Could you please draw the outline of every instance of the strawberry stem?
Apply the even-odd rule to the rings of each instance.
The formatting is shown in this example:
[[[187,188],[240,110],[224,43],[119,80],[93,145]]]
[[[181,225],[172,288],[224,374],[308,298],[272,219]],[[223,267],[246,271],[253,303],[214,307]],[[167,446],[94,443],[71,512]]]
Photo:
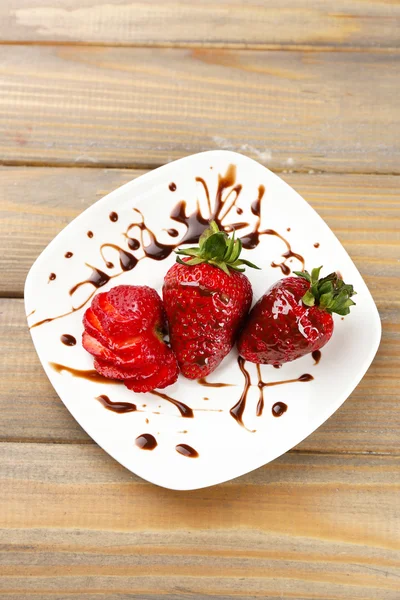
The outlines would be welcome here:
[[[211,221],[208,228],[201,235],[199,241],[199,247],[193,247],[185,249],[179,249],[176,251],[177,257],[177,262],[190,266],[203,263],[207,263],[219,268],[229,275],[231,270],[243,272],[245,266],[258,269],[259,267],[244,259],[239,259],[242,249],[242,244],[240,238],[235,239],[235,230],[230,238],[225,231],[220,231],[215,221]],[[190,257],[189,260],[183,261],[179,255]]]
[[[306,271],[294,272],[294,274],[307,280],[310,284],[309,288],[302,298],[302,302],[307,306],[313,306],[315,305],[329,313],[336,313],[343,316],[349,314],[351,306],[355,305],[351,297],[356,294],[352,285],[345,283],[338,274],[334,272],[323,278],[319,279],[319,276],[322,266],[312,270],[311,275]]]

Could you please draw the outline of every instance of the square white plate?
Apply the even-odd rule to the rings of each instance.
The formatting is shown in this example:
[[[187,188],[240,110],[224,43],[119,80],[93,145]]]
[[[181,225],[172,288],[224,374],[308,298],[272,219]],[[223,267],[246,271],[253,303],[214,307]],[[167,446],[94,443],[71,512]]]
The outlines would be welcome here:
[[[224,151],[211,151],[187,157],[157,169],[121,187],[94,204],[71,223],[49,244],[30,270],[25,287],[25,305],[33,340],[44,369],[60,398],[85,431],[106,451],[128,469],[151,482],[172,489],[195,489],[223,482],[262,466],[293,447],[311,433],[339,408],[365,374],[378,348],[381,332],[379,314],[365,283],[343,247],[325,223],[298,193],[277,176],[256,162],[242,155]],[[172,403],[151,394],[135,394],[120,384],[95,381],[77,377],[66,371],[57,372],[49,363],[55,363],[82,370],[93,369],[92,357],[81,347],[82,316],[92,294],[120,284],[147,284],[161,292],[164,274],[176,259],[173,251],[187,230],[184,219],[173,220],[170,215],[186,201],[186,214],[196,214],[197,201],[205,218],[209,217],[206,189],[213,209],[221,176],[234,176],[222,190],[224,225],[245,221],[250,225],[239,232],[242,237],[253,231],[274,230],[287,240],[293,252],[302,255],[308,270],[323,264],[323,275],[338,269],[346,282],[354,284],[356,305],[344,320],[336,316],[334,336],[323,350],[320,363],[315,365],[311,354],[277,369],[262,365],[262,378],[266,383],[296,378],[306,373],[314,376],[311,382],[296,382],[265,388],[265,406],[261,416],[255,416],[259,390],[255,365],[245,364],[251,379],[242,427],[229,413],[244,391],[244,379],[234,350],[209,378],[210,382],[232,384],[225,387],[207,387],[179,376],[178,383],[162,391],[192,407],[195,418],[183,418]],[[292,270],[301,270],[302,264],[297,258],[281,256],[288,250],[285,241],[274,235],[262,234],[255,249],[244,251],[244,256],[262,267],[261,271],[247,270],[257,300],[282,275],[281,268],[270,265],[284,262]],[[105,394],[114,402],[134,402],[140,411],[117,414],[106,409],[95,397]],[[96,274],[93,266],[112,278],[97,289],[89,281],[70,293],[74,286]],[[159,445],[152,451],[140,449],[134,440],[143,433],[153,434]],[[103,258],[100,249],[103,244],[114,244],[130,254],[123,256],[130,267],[141,258],[133,269],[124,271],[120,268],[119,249],[103,245]],[[198,458],[186,457],[176,451],[177,444],[186,444],[198,451]],[[279,419],[272,415],[272,405],[283,401],[289,408]],[[252,205],[259,196],[260,186],[264,186],[260,223]],[[77,339],[76,346],[66,346],[59,338],[67,333]],[[139,240],[141,232],[144,238],[138,249],[130,250],[128,237]],[[143,214],[146,228],[129,225],[142,222],[136,208]],[[153,231],[160,245],[156,247],[148,234]],[[154,260],[157,253],[167,255],[163,260]],[[37,326],[31,325],[66,314]],[[86,302],[79,310],[70,311]],[[227,213],[228,204],[235,203]]]

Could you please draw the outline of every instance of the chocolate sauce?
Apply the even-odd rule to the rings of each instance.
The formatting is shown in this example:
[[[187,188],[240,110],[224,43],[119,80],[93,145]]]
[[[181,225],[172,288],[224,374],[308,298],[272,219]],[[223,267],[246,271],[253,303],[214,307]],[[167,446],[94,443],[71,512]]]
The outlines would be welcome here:
[[[175,183],[173,182],[172,181],[169,185],[169,190],[173,192],[176,191],[177,187]]]
[[[244,248],[249,249],[253,249],[259,245],[260,241],[260,236],[266,232],[260,231],[261,217],[261,205],[265,192],[265,186],[261,185],[258,188],[258,196],[256,200],[251,204],[251,211],[257,218],[256,222],[254,226],[253,231],[246,235],[241,238],[242,244]]]
[[[167,401],[171,403],[178,409],[180,413],[183,418],[193,418],[194,416],[193,410],[185,404],[163,393],[154,390],[150,392],[148,392]]]
[[[32,310],[27,316],[26,314],[26,318],[28,318],[33,315],[36,311],[36,309]]]
[[[92,269],[92,273],[87,279],[83,281],[78,283],[70,289],[69,294],[72,296],[78,288],[88,283],[92,285],[97,289],[107,284],[111,278],[111,277],[99,269],[90,265],[86,263],[87,266]]]
[[[289,226],[287,229],[287,232],[290,232],[291,230],[291,229]]]
[[[69,334],[65,334],[61,335],[60,339],[63,344],[67,346],[75,346],[76,344],[76,338],[73,336]]]
[[[317,248],[319,248],[320,247],[320,243],[314,243],[314,247]]]
[[[175,450],[180,454],[186,457],[195,458],[199,456],[198,452],[190,446],[186,444],[177,444]]]
[[[135,440],[135,443],[140,449],[145,450],[153,450],[158,445],[156,440],[154,436],[150,434],[147,433],[139,435]]]
[[[210,196],[207,184],[204,179],[200,177],[196,177],[195,179],[196,181],[201,183],[202,184],[205,191],[209,213],[211,215],[212,210],[211,207]]]
[[[128,245],[131,250],[138,250],[140,247],[140,242],[136,239],[132,238],[128,238]]]
[[[110,211],[109,217],[110,221],[115,222],[119,221],[118,220],[118,214],[116,212],[112,211],[111,213]]]
[[[288,250],[281,255],[285,259],[280,263],[271,262],[271,267],[275,268],[279,267],[284,275],[289,275],[291,271],[287,263],[290,258],[296,258],[300,262],[302,266],[301,270],[304,270],[305,266],[305,262],[304,258],[300,254],[293,252],[291,246],[287,240],[277,232],[271,229],[267,229],[262,233],[275,236],[282,240],[285,244]]]
[[[317,350],[312,352],[312,358],[313,358],[315,362],[314,364],[316,365],[320,362],[321,356],[321,351],[319,350]]]
[[[162,243],[158,241],[153,231],[148,228],[145,222],[144,217],[140,210],[136,208],[133,210],[141,216],[141,222],[137,223],[133,223],[129,225],[125,235],[128,237],[128,246],[129,244],[129,235],[130,230],[136,227],[139,229],[140,233],[141,243],[145,256],[151,259],[159,261],[168,257],[179,244],[180,243],[171,245]],[[143,233],[146,232],[150,241],[146,246]]]
[[[127,402],[115,402],[111,401],[109,397],[105,395],[101,395],[95,398],[107,409],[113,412],[120,414],[131,412],[136,412],[137,408],[135,404]]]
[[[257,364],[256,367],[258,378],[259,398],[256,409],[256,416],[261,416],[263,412],[264,406],[264,393],[263,391],[264,387],[264,383],[262,379],[261,370],[260,364]]]
[[[239,207],[236,207],[236,211],[238,215],[242,215],[243,213],[243,209]]]
[[[119,382],[115,380],[106,378],[104,377],[95,370],[81,370],[77,369],[53,362],[49,362],[49,364],[56,372],[61,373],[65,371],[71,374],[75,377],[85,379],[91,381],[100,382],[104,384],[114,384]]]
[[[287,411],[288,407],[284,402],[276,402],[272,407],[272,413],[274,417],[279,417],[281,416]]]
[[[250,376],[248,372],[245,368],[245,360],[239,356],[237,360],[238,360],[238,364],[243,374],[245,379],[244,388],[241,396],[238,402],[230,409],[230,413],[233,418],[240,424],[238,425],[244,426],[243,419],[242,420],[243,415],[246,405],[247,396],[249,389],[251,385],[251,381]]]
[[[209,220],[202,216],[198,203],[195,212],[187,216],[186,213],[186,201],[180,201],[170,213],[170,218],[176,222],[186,226],[186,231],[179,243],[175,244],[171,247],[171,252],[180,245],[185,244],[193,244],[198,242],[201,234],[209,225]]]
[[[89,230],[87,233],[87,235],[89,238],[93,238],[93,234],[94,235],[92,231]]]
[[[124,250],[118,246],[114,244],[109,243],[101,244],[100,251],[101,255],[106,264],[107,268],[113,268],[114,265],[106,260],[104,256],[103,249],[106,248],[111,248],[115,250],[119,253],[119,257],[120,265],[123,271],[128,271],[133,269],[137,264],[140,261],[130,253]]]
[[[178,237],[179,233],[175,228],[170,228],[166,230],[170,237]]]
[[[64,256],[66,256],[64,257],[68,259],[71,258],[73,255],[73,253],[69,251],[67,252],[66,252]]]
[[[56,274],[52,272],[53,273],[50,273],[49,277],[49,281],[52,281],[56,279]]]
[[[219,388],[232,386],[233,384],[219,382],[211,383],[213,382],[208,382],[205,377],[204,377],[197,380],[197,383],[205,387],[208,387]]]

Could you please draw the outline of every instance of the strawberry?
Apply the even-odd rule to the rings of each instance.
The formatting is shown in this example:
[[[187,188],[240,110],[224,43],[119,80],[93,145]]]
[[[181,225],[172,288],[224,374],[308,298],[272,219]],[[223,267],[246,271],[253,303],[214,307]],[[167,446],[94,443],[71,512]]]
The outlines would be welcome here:
[[[243,273],[243,265],[258,268],[251,263],[239,258],[242,247],[240,240],[233,236],[230,240],[226,233],[219,230],[215,222],[211,222],[209,228],[200,236],[199,247],[178,250],[177,254],[186,257],[182,260],[178,255],[177,262],[167,273],[164,280],[163,296],[169,327],[171,345],[176,355],[182,374],[189,379],[203,378],[214,371],[233,346],[240,326],[250,307],[252,299],[252,289],[249,280]]]
[[[331,338],[334,326],[332,314],[347,315],[350,311],[350,307],[355,304],[351,298],[355,293],[352,286],[345,284],[338,274],[333,273],[319,280],[321,266],[310,273],[306,271],[295,273],[298,277],[288,277],[277,282],[265,293],[255,305],[250,313],[237,345],[240,356],[251,362],[279,366],[323,347]]]
[[[121,285],[114,288],[108,292],[97,294],[92,301],[91,307],[86,310],[83,319],[84,331],[82,337],[82,345],[95,358],[94,363],[95,369],[105,377],[124,381],[127,387],[137,392],[146,392],[158,388],[162,388],[175,382],[178,376],[178,367],[176,359],[171,349],[164,341],[163,334],[166,325],[165,314],[161,299],[156,291],[146,286],[133,286]]]

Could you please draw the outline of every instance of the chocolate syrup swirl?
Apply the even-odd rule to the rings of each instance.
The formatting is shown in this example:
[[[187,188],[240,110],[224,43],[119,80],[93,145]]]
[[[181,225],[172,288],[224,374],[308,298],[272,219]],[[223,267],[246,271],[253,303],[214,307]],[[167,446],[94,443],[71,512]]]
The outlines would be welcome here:
[[[293,252],[290,244],[284,237],[274,230],[268,229],[264,231],[265,234],[275,236],[282,240],[285,244],[288,250],[282,254],[284,260],[279,263],[272,262],[270,267],[276,268],[280,268],[284,275],[290,275],[291,270],[287,263],[290,258],[294,258],[298,260],[301,264],[301,270],[305,270],[305,261],[302,255],[297,253]]]
[[[113,412],[120,414],[131,412],[136,412],[137,408],[135,404],[127,402],[115,402],[111,401],[107,395],[101,395],[95,398],[107,409]]]
[[[179,401],[165,394],[155,390],[150,392],[150,393],[167,401],[174,405],[178,409],[180,413],[183,418],[193,418],[194,416],[193,410],[188,406],[182,402]]]
[[[245,361],[240,355],[237,360],[240,369],[245,379],[244,388],[241,396],[238,401],[230,410],[230,415],[237,421],[239,425],[245,427],[243,420],[243,415],[246,405],[248,391],[251,385],[251,380],[250,376],[248,372],[245,368]]]
[[[100,374],[95,370],[82,370],[73,368],[68,366],[53,362],[49,362],[49,365],[58,373],[67,372],[71,374],[75,377],[84,379],[105,384],[115,384],[120,382],[116,380],[106,378]]]
[[[135,256],[123,249],[117,245],[109,243],[101,244],[100,251],[101,255],[105,263],[107,268],[112,268],[115,266],[110,262],[105,259],[103,250],[106,248],[111,248],[117,251],[119,255],[119,260],[122,271],[127,271],[132,270],[136,266],[139,261]]]

